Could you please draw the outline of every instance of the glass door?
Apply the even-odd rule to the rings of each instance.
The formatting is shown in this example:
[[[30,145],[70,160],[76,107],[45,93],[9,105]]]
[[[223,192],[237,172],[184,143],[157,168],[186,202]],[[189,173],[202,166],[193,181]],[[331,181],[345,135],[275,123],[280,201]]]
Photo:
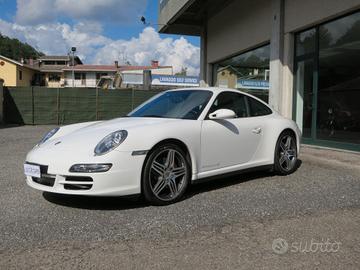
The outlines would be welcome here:
[[[315,98],[314,91],[316,87],[314,79],[314,74],[315,70],[314,65],[314,59],[306,59],[300,61],[296,63],[295,72],[296,72],[295,77],[296,77],[295,82],[296,96],[295,98],[296,102],[295,106],[296,108],[295,117],[297,124],[302,132],[304,138],[311,138],[315,131],[313,128],[313,117],[316,111],[314,105],[316,105],[314,98]]]
[[[320,25],[295,35],[294,80],[294,107],[293,116],[303,134],[303,143],[360,151],[360,108],[359,104],[360,94],[360,11]]]
[[[316,134],[315,122],[316,120],[316,95],[317,83],[316,79],[317,71],[316,65],[317,63],[316,50],[317,44],[316,40],[317,34],[316,28],[312,28],[296,35],[295,46],[294,87],[295,91],[294,106],[295,109],[294,114],[294,118],[303,134],[303,138],[313,138]]]

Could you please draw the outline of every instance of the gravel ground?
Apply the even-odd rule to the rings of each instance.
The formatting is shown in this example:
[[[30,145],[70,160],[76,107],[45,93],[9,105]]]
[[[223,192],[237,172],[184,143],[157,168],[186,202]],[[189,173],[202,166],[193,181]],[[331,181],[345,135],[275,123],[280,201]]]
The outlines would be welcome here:
[[[26,154],[45,132],[53,127],[47,126],[0,127],[0,269],[75,269],[79,268],[110,269],[226,269],[360,269],[360,155],[333,151],[304,148],[300,157],[302,162],[298,170],[290,176],[282,177],[263,172],[246,174],[225,178],[191,186],[185,199],[178,203],[163,207],[152,207],[140,200],[119,198],[93,198],[55,195],[34,190],[26,186],[22,166]],[[278,238],[284,239],[278,248],[272,248]],[[321,242],[324,249],[320,250]]]

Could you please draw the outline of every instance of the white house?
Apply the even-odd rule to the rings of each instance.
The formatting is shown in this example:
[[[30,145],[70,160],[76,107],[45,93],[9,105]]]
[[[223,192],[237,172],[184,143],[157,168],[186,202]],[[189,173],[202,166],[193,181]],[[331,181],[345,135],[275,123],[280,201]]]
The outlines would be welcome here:
[[[119,67],[115,64],[116,65],[77,65],[73,67],[68,67],[63,69],[65,81],[65,87],[96,87],[97,83],[102,76],[109,76],[114,77],[117,72]],[[74,80],[73,77],[73,70],[74,72]]]
[[[151,70],[153,75],[173,75],[173,70],[172,66],[159,66],[158,61],[152,61],[150,66],[117,65],[119,64],[115,61],[114,65],[79,65],[66,67],[62,69],[64,73],[64,87],[96,87],[101,77],[105,76],[114,77],[116,73],[120,73],[123,78],[132,78],[136,81],[142,82],[143,70]],[[74,73],[74,80],[73,77],[73,71]]]

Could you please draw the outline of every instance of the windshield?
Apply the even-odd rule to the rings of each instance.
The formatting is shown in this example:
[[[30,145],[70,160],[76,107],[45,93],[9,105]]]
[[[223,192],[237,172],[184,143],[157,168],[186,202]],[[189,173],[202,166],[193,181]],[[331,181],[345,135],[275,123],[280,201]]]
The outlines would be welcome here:
[[[198,118],[210,99],[212,95],[212,91],[200,90],[180,90],[178,91],[173,91],[165,92],[147,103],[139,107],[132,112],[127,116],[132,117],[150,117],[169,118],[188,119],[195,120]]]

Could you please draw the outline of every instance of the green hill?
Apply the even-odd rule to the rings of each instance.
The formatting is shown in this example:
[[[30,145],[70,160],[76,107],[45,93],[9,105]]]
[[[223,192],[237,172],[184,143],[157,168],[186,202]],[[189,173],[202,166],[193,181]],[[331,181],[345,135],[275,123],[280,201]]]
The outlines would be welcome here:
[[[38,52],[38,51],[28,44],[22,42],[17,39],[14,39],[4,36],[0,33],[0,55],[19,61],[22,59],[20,58],[27,59],[31,58],[35,59],[45,54]]]

